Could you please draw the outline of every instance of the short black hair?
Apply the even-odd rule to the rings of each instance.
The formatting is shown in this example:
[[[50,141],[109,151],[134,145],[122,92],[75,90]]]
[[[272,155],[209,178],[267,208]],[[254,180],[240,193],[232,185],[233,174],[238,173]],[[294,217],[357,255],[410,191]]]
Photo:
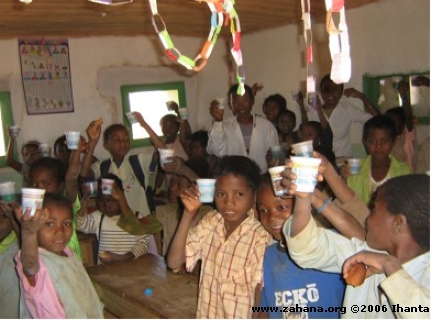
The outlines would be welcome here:
[[[201,157],[195,157],[187,160],[185,163],[191,170],[201,178],[209,178],[209,165],[205,158]]]
[[[43,208],[45,208],[49,206],[50,205],[55,205],[67,208],[69,212],[71,217],[73,217],[73,208],[71,203],[64,195],[55,193],[45,193],[43,201]]]
[[[369,135],[371,130],[379,129],[388,130],[389,133],[392,140],[393,141],[394,141],[397,135],[396,133],[396,129],[395,125],[393,121],[389,116],[385,115],[378,115],[371,118],[367,121],[365,123],[363,127],[363,141],[366,141],[368,136]]]
[[[281,110],[281,111],[278,116],[277,120],[279,120],[281,116],[286,115],[288,115],[292,117],[294,121],[294,122],[296,126],[296,115],[293,111],[286,109],[285,110]]]
[[[176,126],[178,131],[180,127],[180,125],[178,121],[176,121],[177,117],[175,115],[171,114],[166,114],[161,118],[159,123],[161,127],[165,121],[172,121]]]
[[[377,189],[382,195],[383,199],[386,203],[386,207],[389,213],[394,214],[401,214],[405,216],[413,238],[419,245],[429,251],[430,247],[430,176],[423,174],[411,174],[392,178],[390,179]]]
[[[331,79],[330,74],[326,74],[328,75],[323,76],[320,82],[320,89],[322,89],[323,84],[328,81],[333,82],[335,85],[340,86],[341,86],[342,90],[344,89],[344,83],[338,84],[337,84]]]
[[[195,132],[190,136],[190,142],[196,142],[200,145],[206,148],[208,143],[209,137],[208,131],[200,130]]]
[[[24,148],[29,147],[33,147],[37,149],[38,149],[41,144],[39,141],[35,140],[31,140],[29,141],[28,141],[24,144],[23,144],[21,148],[21,152],[22,152]]]
[[[283,110],[287,110],[287,102],[286,100],[281,94],[277,93],[272,95],[271,95],[266,98],[265,99],[263,105],[265,105],[269,102],[274,102],[280,107],[280,111]]]
[[[111,135],[114,132],[118,130],[123,130],[127,132],[129,132],[127,128],[122,124],[112,124],[106,128],[103,133],[103,141],[106,142],[108,141]]]
[[[406,117],[404,111],[402,107],[393,107],[395,108],[388,109],[384,114],[390,117],[395,117],[399,119],[403,127],[404,126],[405,126],[406,121]]]
[[[258,188],[260,180],[260,169],[256,162],[249,158],[244,156],[233,155],[231,156],[225,156],[221,158],[214,170],[214,176],[217,180],[220,176],[232,175],[245,178],[247,184],[252,188],[253,192],[256,192]]]
[[[237,91],[239,86],[240,85],[236,84],[232,86],[231,86],[228,92],[229,97],[234,94],[237,94]],[[245,93],[249,95],[250,97],[254,99],[253,91],[251,87],[245,84],[244,86],[245,90]]]
[[[50,157],[43,157],[34,161],[31,165],[28,172],[28,177],[30,178],[32,176],[33,172],[39,169],[43,169],[51,171],[53,173],[57,180],[57,182],[61,183],[65,181],[66,171],[67,170],[64,164],[59,159]]]

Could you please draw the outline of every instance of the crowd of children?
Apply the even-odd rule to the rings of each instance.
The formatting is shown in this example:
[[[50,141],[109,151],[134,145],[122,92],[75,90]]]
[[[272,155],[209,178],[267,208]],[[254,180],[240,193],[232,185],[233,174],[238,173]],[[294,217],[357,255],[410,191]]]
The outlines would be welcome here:
[[[94,234],[98,241],[97,263],[107,264],[135,259],[149,252],[165,256],[168,267],[175,272],[197,270],[200,275],[197,310],[197,318],[390,318],[407,316],[406,310],[422,305],[428,311],[412,313],[417,318],[429,317],[429,177],[421,172],[414,174],[421,154],[416,146],[412,114],[404,82],[397,87],[404,104],[381,115],[364,94],[352,88],[346,90],[326,76],[321,80],[320,91],[323,104],[317,96],[311,108],[306,108],[302,93],[294,97],[302,112],[298,131],[295,113],[288,109],[286,99],[279,94],[270,95],[264,101],[263,112],[267,119],[252,113],[256,91],[246,85],[244,96],[237,93],[238,86],[232,86],[228,93],[228,104],[232,117],[213,100],[209,109],[213,122],[210,131],[192,131],[187,121],[181,118],[177,103],[171,103],[171,111],[160,120],[163,137],[159,137],[139,112],[132,112],[136,120],[148,134],[155,150],[152,157],[131,151],[130,132],[123,124],[114,123],[102,130],[103,120],[91,121],[86,131],[89,140],[81,139],[76,150],[69,150],[63,135],[56,140],[53,157],[42,156],[38,141],[29,141],[21,147],[23,164],[14,159],[15,137],[10,130],[7,164],[23,174],[23,186],[46,190],[43,205],[33,216],[17,202],[0,202],[0,318],[101,318],[103,307],[82,263],[77,231]],[[318,184],[312,193],[297,192],[293,181],[296,177],[291,168],[292,144],[312,140],[315,157],[320,158]],[[351,156],[349,137],[350,125],[355,122],[363,123],[363,141],[367,155],[361,162],[359,172],[354,174],[345,160]],[[215,178],[214,202],[204,205],[199,201],[200,191],[195,181],[200,178]],[[288,193],[282,196],[275,195],[267,168],[283,164],[282,183]],[[365,283],[356,287],[345,282],[359,263],[367,266]],[[100,162],[93,154],[101,136],[110,157]],[[173,149],[175,155],[159,166],[159,149]],[[99,181],[97,195],[92,199],[83,184],[90,181]],[[102,179],[114,180],[110,195],[101,191]],[[363,101],[365,112],[350,104],[351,97]],[[281,146],[281,156],[275,160],[271,149],[275,146]],[[161,245],[157,247],[155,234],[162,232]],[[369,306],[354,314],[353,305]],[[155,170],[158,175],[153,186],[149,178]]]

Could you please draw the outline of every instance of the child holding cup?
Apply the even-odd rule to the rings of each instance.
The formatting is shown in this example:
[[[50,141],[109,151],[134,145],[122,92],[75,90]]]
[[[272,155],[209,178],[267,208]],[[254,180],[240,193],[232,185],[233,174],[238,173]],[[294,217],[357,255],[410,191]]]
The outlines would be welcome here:
[[[197,318],[252,318],[252,307],[255,302],[255,289],[262,281],[262,267],[264,251],[270,240],[270,236],[255,217],[254,209],[256,192],[260,179],[259,168],[255,162],[245,156],[225,156],[220,161],[216,169],[215,205],[217,209],[206,214],[196,227],[190,228],[191,221],[198,212],[202,204],[199,200],[200,193],[197,185],[193,185],[182,192],[180,197],[185,209],[167,257],[168,266],[172,269],[180,269],[185,263],[187,271],[191,271],[200,259],[202,263],[200,277]],[[215,291],[213,283],[218,283],[220,288]],[[223,251],[218,250],[219,246],[223,246]]]
[[[45,194],[43,209],[38,209],[32,218],[29,211],[23,212],[20,207],[15,210],[16,216],[21,223],[22,249],[15,257],[16,269],[20,278],[22,291],[21,306],[25,305],[26,309],[21,309],[21,317],[44,318],[103,318],[103,306],[81,262],[66,245],[74,232],[73,225],[73,211],[70,202],[65,198],[57,194]]]

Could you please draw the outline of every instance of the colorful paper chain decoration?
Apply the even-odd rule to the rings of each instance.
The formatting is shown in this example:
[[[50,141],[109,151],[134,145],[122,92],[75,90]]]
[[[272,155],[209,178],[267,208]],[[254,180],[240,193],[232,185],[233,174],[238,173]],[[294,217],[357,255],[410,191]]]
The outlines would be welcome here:
[[[310,14],[311,10],[310,4],[310,0],[301,0],[302,12],[302,17],[304,28],[304,36],[306,47],[307,56],[306,75],[307,79],[306,83],[307,87],[307,95],[313,95],[315,92],[315,77],[313,65],[312,39],[311,26],[311,18]]]
[[[348,82],[351,76],[351,65],[350,48],[348,30],[346,22],[344,6],[344,0],[325,0],[325,4],[327,12],[326,27],[329,37],[329,47],[332,60],[331,78],[336,84]],[[333,13],[339,13],[339,23],[337,28],[332,17]]]
[[[223,25],[224,17],[226,17],[226,26],[230,19],[230,28],[233,40],[233,45],[231,52],[237,66],[236,77],[238,84],[238,88],[237,93],[242,96],[245,92],[244,86],[245,82],[245,69],[243,65],[241,47],[240,48],[241,32],[240,21],[237,13],[234,8],[235,0],[201,0],[206,2],[212,13],[211,18],[211,28],[208,37],[199,54],[193,59],[181,54],[181,53],[175,46],[167,30],[164,20],[158,12],[157,5],[157,0],[149,0],[149,4],[152,12],[152,22],[155,30],[165,50],[167,57],[188,69],[198,72],[204,68],[216,42]],[[160,30],[156,22],[157,18],[164,29]]]

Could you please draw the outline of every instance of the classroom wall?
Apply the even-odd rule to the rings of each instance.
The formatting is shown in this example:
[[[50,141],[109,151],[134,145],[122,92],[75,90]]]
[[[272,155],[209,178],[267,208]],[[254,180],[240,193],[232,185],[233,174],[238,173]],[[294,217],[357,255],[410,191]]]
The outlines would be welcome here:
[[[225,42],[221,36],[205,69],[198,73],[187,71],[175,65],[165,57],[156,37],[109,37],[69,38],[72,85],[75,109],[75,113],[27,116],[21,80],[17,39],[0,40],[0,49],[3,62],[0,66],[0,91],[11,91],[14,121],[23,128],[17,143],[33,139],[52,144],[64,131],[75,129],[84,133],[90,120],[102,117],[106,126],[112,123],[122,121],[121,107],[119,95],[119,82],[124,80],[127,84],[185,80],[187,88],[187,103],[190,110],[190,122],[193,130],[211,128],[211,118],[208,112],[209,102],[214,98],[227,95],[228,83],[227,51]],[[429,70],[430,44],[429,20],[430,4],[429,0],[381,0],[377,2],[347,11],[347,21],[349,28],[352,57],[352,78],[346,86],[362,90],[362,77],[364,73],[380,74]],[[289,107],[299,113],[290,96],[290,90],[306,87],[301,81],[305,75],[304,48],[301,25],[291,25],[242,36],[242,47],[247,83],[262,82],[264,87],[256,99],[255,112],[262,114],[261,106],[264,98],[270,94],[279,92],[287,98]],[[314,55],[317,79],[330,70],[327,36],[323,24],[313,24]],[[174,44],[184,54],[194,58],[205,39],[185,37],[173,37]],[[420,140],[429,134],[429,126],[419,126]],[[96,150],[96,154],[100,159],[109,156],[100,144]],[[13,174],[10,169],[0,169],[0,181]],[[358,143],[358,128],[353,128],[352,143]],[[151,152],[150,147],[137,151]]]

